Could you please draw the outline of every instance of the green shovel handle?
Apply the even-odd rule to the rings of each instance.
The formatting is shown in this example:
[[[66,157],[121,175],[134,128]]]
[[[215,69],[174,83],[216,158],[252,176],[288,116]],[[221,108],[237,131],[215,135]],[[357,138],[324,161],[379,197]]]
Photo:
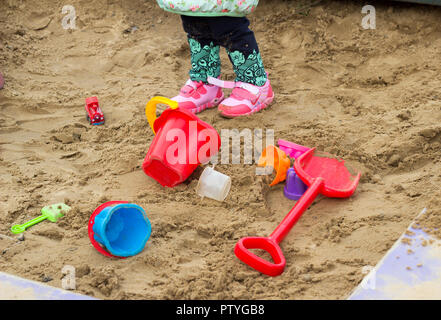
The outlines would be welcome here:
[[[11,227],[11,229],[12,233],[17,234],[24,232],[26,229],[48,218],[46,217],[48,216],[42,215],[29,221],[24,224],[20,225],[15,225]]]

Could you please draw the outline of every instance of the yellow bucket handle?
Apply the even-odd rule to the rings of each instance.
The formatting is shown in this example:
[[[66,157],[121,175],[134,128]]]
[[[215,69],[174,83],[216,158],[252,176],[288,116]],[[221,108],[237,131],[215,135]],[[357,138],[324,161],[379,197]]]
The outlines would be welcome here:
[[[149,101],[148,102],[145,108],[145,111],[146,117],[153,132],[156,134],[153,125],[157,117],[156,116],[156,108],[157,104],[161,103],[170,106],[171,109],[175,109],[178,108],[178,102],[172,100],[161,96],[155,96]]]

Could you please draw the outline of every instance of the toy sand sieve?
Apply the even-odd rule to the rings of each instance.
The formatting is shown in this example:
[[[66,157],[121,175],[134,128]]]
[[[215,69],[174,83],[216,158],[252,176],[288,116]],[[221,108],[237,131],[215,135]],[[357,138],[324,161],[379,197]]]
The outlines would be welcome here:
[[[280,139],[278,141],[278,145],[281,150],[285,152],[288,156],[295,159],[299,157],[304,153],[309,150],[311,149],[309,148],[286,140]]]

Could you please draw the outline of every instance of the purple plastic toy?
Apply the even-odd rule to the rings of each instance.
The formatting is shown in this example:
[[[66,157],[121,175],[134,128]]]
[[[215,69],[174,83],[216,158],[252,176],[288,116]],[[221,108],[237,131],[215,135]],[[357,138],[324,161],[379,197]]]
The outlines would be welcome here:
[[[289,199],[294,200],[298,200],[303,194],[306,191],[307,187],[299,177],[298,177],[293,168],[287,170],[286,183],[284,189],[284,195]],[[311,148],[305,147],[279,138],[278,142],[279,148],[287,154],[291,158],[295,159],[299,157]]]
[[[303,182],[297,175],[294,169],[295,168],[289,168],[287,172],[286,183],[284,189],[284,195],[289,199],[294,200],[298,200],[304,193],[307,189],[308,188]]]
[[[295,159],[297,158],[310,149],[310,148],[299,145],[279,138],[278,142],[279,148],[283,151],[290,157]]]

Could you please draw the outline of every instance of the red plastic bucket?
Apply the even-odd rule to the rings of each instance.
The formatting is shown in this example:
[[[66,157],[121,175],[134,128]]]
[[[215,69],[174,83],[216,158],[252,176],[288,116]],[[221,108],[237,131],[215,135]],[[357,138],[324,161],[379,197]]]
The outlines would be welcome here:
[[[153,123],[153,129],[156,134],[150,146],[142,166],[145,173],[161,184],[162,186],[173,187],[185,181],[200,164],[209,161],[212,156],[216,155],[219,150],[221,144],[221,140],[217,131],[209,124],[201,120],[191,112],[186,110],[174,107],[166,109]],[[160,101],[164,103],[164,98]]]

